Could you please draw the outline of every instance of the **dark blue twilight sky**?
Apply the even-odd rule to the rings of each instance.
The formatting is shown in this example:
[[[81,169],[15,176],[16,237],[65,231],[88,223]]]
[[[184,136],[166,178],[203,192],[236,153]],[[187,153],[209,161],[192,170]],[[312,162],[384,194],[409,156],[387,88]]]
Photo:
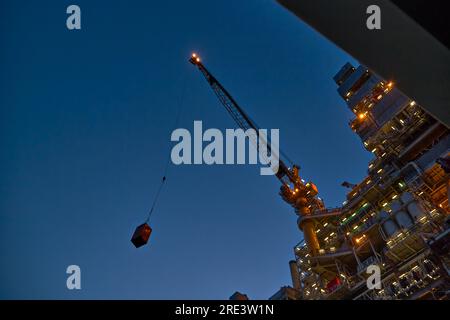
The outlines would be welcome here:
[[[206,65],[222,82],[252,117],[264,128],[280,128],[282,150],[302,166],[303,177],[314,181],[328,206],[339,205],[345,198],[345,190],[339,184],[345,180],[356,182],[363,178],[371,156],[347,125],[351,115],[338,95],[332,77],[351,58],[272,0],[180,1],[9,1],[0,1],[0,175],[0,298],[59,298],[227,299],[236,289],[246,293],[252,298],[266,299],[283,285],[290,284],[288,262],[293,256],[293,246],[301,239],[293,210],[278,197],[278,180],[259,175],[259,166],[171,166],[166,187],[151,221],[154,230],[149,245],[136,250],[129,241],[134,228],[144,220],[157,187],[171,146],[170,137],[183,83],[187,83],[180,126],[191,129],[195,120],[203,120],[204,127],[235,128],[234,124],[199,73],[186,60],[194,49],[201,54]],[[77,3],[82,9],[82,31],[66,30],[66,6]],[[66,266],[78,264],[82,271],[82,290],[73,292],[66,289]]]

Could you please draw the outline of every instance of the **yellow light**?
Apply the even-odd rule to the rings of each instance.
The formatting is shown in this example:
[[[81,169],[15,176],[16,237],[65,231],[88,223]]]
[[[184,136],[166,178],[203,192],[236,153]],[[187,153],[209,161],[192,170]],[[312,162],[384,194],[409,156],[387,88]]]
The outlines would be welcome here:
[[[379,95],[377,98],[377,100],[381,100],[382,96],[383,95]]]
[[[196,60],[198,62],[200,62],[200,58],[197,57]]]
[[[196,55],[198,54],[194,53],[193,52],[192,57],[196,58],[198,56]]]
[[[360,113],[358,116],[359,119],[361,120],[365,118],[367,116],[363,113]]]
[[[388,85],[389,89],[390,88],[393,86],[393,82],[389,82]]]
[[[355,239],[356,243],[360,243],[361,241],[362,240],[366,238],[366,235],[364,234],[360,237]]]

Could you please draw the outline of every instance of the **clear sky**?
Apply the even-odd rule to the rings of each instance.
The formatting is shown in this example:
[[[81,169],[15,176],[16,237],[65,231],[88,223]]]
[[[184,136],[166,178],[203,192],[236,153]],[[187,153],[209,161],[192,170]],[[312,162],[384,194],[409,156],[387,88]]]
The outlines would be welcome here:
[[[180,1],[7,1],[0,2],[0,298],[115,299],[226,299],[237,289],[256,299],[267,299],[282,286],[290,284],[288,262],[293,256],[293,246],[301,240],[294,212],[278,195],[279,183],[275,177],[259,176],[259,166],[171,166],[166,187],[150,223],[153,229],[149,245],[136,250],[129,240],[134,228],[144,221],[160,180],[168,153],[174,144],[170,142],[178,100],[183,98],[184,106],[179,126],[192,129],[194,120],[202,120],[205,128],[236,128],[201,75],[187,60],[193,50],[201,54],[206,65],[262,128],[280,128],[281,148],[302,167],[301,175],[317,184],[321,196],[328,206],[338,206],[345,198],[346,189],[340,186],[342,181],[359,182],[364,176],[371,156],[347,125],[351,115],[338,95],[332,78],[343,64],[354,60],[272,0]],[[78,4],[82,12],[82,31],[69,31],[66,27],[66,6]],[[70,291],[66,288],[66,267],[72,264],[80,265],[82,274],[82,289]],[[180,94],[185,83],[186,94]]]

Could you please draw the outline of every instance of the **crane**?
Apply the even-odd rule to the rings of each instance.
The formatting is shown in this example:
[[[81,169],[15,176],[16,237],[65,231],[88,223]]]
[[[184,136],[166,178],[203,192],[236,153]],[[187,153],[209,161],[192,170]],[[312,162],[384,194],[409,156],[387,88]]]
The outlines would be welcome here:
[[[299,229],[304,233],[305,242],[313,255],[315,255],[319,249],[319,243],[314,228],[314,223],[312,219],[307,219],[312,213],[324,209],[324,204],[317,196],[318,192],[317,187],[311,182],[306,182],[300,178],[298,165],[293,165],[291,169],[279,158],[279,167],[276,176],[281,181],[280,194],[283,200],[295,208],[295,211],[299,217],[298,222]],[[253,128],[259,138],[259,129],[255,122],[248,116],[231,95],[217,79],[207,70],[198,54],[194,53],[190,57],[189,62],[198,68],[205,78],[219,100],[238,126],[245,131]],[[271,151],[271,146],[269,141],[267,141],[267,149]]]

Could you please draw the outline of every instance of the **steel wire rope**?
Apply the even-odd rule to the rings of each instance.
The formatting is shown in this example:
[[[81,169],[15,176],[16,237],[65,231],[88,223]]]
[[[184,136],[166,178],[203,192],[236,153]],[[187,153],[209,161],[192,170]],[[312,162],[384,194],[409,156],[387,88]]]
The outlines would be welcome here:
[[[148,223],[156,206],[162,190],[165,183],[167,179],[168,170],[170,165],[171,157],[171,153],[169,149],[169,152],[166,163],[164,169],[162,178],[150,209],[145,223]],[[177,112],[174,124],[174,128],[177,128],[181,117],[182,110],[184,103],[184,97],[186,92],[187,82],[187,78],[185,74],[182,81],[183,81],[181,93],[177,103]]]

